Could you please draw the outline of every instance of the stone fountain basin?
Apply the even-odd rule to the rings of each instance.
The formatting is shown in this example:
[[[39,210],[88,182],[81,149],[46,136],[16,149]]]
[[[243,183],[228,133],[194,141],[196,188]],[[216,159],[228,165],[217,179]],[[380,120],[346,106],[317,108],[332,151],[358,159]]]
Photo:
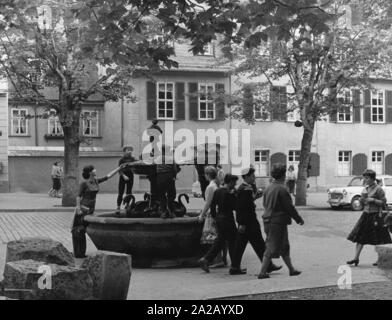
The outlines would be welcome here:
[[[86,216],[85,219],[88,222],[87,233],[99,251],[103,250],[129,254],[132,256],[132,263],[133,267],[147,268],[150,267],[192,267],[197,266],[197,260],[202,256],[202,249],[200,243],[203,225],[197,218],[198,212],[190,212],[182,218],[167,219],[155,218],[134,218],[120,217],[114,213],[106,213],[98,215]]]

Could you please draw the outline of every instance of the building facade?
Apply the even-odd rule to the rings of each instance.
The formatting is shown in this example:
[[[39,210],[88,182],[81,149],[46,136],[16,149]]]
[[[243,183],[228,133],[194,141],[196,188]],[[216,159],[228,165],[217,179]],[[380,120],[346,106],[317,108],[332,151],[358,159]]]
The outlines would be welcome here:
[[[82,105],[81,132],[85,141],[81,144],[79,164],[80,171],[85,164],[93,164],[97,169],[99,175],[103,175],[115,168],[122,154],[122,146],[129,145],[134,146],[134,156],[139,157],[148,140],[143,141],[143,135],[153,119],[158,119],[163,131],[169,122],[175,133],[178,129],[187,128],[196,135],[197,129],[211,129],[228,128],[230,121],[225,121],[224,112],[225,106],[214,102],[209,93],[230,91],[230,77],[227,69],[217,66],[217,58],[220,53],[211,45],[207,47],[204,54],[195,56],[189,51],[190,46],[186,44],[175,44],[175,59],[179,64],[179,68],[163,71],[148,78],[136,78],[131,82],[138,101],[134,102],[124,100],[117,102],[106,102],[98,98],[87,101]],[[4,143],[7,147],[8,159],[4,159],[4,170],[7,180],[5,191],[44,192],[49,190],[51,183],[51,167],[54,162],[63,158],[63,138],[62,129],[54,111],[48,110],[45,105],[26,105],[10,100],[7,109],[5,100],[0,102],[0,108],[4,106],[4,113],[8,112],[9,116],[4,115],[4,119],[8,119],[3,137],[10,140]],[[178,190],[190,190],[197,177],[194,166],[187,166],[179,173],[177,186]],[[135,176],[134,192],[150,190],[148,180],[144,177]],[[115,178],[101,185],[102,192],[116,192],[118,180]],[[46,87],[45,94],[48,99],[56,99],[56,92]],[[3,157],[0,153],[0,162]]]

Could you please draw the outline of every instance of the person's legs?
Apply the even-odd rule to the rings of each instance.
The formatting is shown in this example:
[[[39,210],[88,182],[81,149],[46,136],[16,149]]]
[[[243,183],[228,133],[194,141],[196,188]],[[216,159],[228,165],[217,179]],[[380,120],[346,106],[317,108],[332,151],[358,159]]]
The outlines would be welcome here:
[[[249,240],[248,237],[248,232],[246,231],[243,233],[237,233],[234,247],[234,251],[233,258],[231,262],[231,270],[240,270],[241,262],[244,251]]]
[[[126,183],[126,195],[128,195],[132,194],[132,192],[134,181],[134,177],[132,174],[129,178],[128,176],[129,179]]]
[[[173,177],[171,177],[169,181],[167,195],[167,204],[169,211],[169,217],[171,218],[175,218],[174,207],[174,203],[176,195],[176,192],[175,181]]]
[[[355,254],[355,258],[353,259],[358,260],[359,260],[360,255],[362,250],[364,246],[364,245],[357,243],[356,246]]]
[[[234,258],[235,249],[236,239],[238,231],[234,221],[228,221],[225,223],[226,233],[226,239],[228,246],[228,250],[230,258],[231,263],[233,262]]]
[[[250,226],[249,233],[249,241],[258,257],[260,261],[261,262],[262,262],[264,254],[265,248],[265,244],[261,231],[260,226],[261,225],[257,222]]]
[[[118,188],[117,205],[117,210],[119,210],[123,199],[123,196],[125,188],[125,181],[121,175],[119,178]]]
[[[217,237],[214,242],[213,244],[203,258],[209,263],[211,263],[221,250],[224,245],[225,241],[225,232],[222,220],[218,218],[216,220]]]

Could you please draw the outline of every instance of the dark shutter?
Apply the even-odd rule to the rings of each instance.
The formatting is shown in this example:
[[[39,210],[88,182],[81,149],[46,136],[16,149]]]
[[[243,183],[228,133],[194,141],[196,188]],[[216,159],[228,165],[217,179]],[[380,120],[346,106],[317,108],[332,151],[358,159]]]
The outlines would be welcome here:
[[[361,114],[360,95],[360,90],[352,90],[353,102],[353,122],[356,123],[360,123],[361,121]]]
[[[286,165],[287,161],[287,156],[283,153],[275,153],[271,156],[270,161],[271,159],[271,169],[273,165],[279,163]]]
[[[175,84],[176,88],[175,87],[176,93],[175,101],[176,109],[176,120],[185,120],[185,98],[184,94],[185,88],[185,84],[182,82],[178,82]]]
[[[331,112],[329,116],[330,123],[331,122],[335,122],[336,124],[337,120],[337,110],[331,110]]]
[[[286,87],[284,87],[272,86],[270,90],[270,104],[272,111],[272,120],[279,121],[286,121],[287,119],[287,91]]]
[[[385,91],[386,101],[386,122],[388,123],[392,123],[392,91],[387,91],[389,90]]]
[[[320,175],[320,158],[319,154],[315,153],[311,153],[310,156],[310,164],[311,168],[309,174],[310,177],[316,177]]]
[[[362,153],[360,154],[356,154],[352,159],[352,174],[355,175],[362,175],[362,174],[367,168],[367,158],[366,154],[362,154]]]
[[[388,175],[392,175],[392,154],[388,154],[385,158],[385,174]]]
[[[157,106],[156,87],[156,83],[151,81],[147,81],[147,120],[152,120],[156,118],[157,116]]]
[[[370,90],[365,90],[364,93],[364,106],[365,104],[364,111],[364,122],[369,123],[371,123],[371,101]]]
[[[369,123],[371,122],[371,109],[370,107],[366,107],[365,105],[364,112],[364,122]]]
[[[215,119],[219,121],[224,121],[225,119],[225,103],[224,98],[225,97],[222,96],[218,97],[215,103],[216,111],[216,115]],[[218,83],[216,83],[215,86],[215,92],[219,94],[224,94],[225,92],[225,88],[224,84]]]
[[[189,100],[189,110],[190,120],[199,120],[198,102],[198,98],[197,94],[198,90],[198,83],[190,83],[188,84]]]

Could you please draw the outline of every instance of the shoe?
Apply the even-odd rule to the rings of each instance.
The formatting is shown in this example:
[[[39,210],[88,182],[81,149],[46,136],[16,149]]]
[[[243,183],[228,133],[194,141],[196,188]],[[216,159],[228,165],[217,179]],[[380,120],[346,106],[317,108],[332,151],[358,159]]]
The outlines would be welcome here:
[[[220,262],[213,264],[208,267],[212,268],[221,268],[226,266],[223,261],[221,262]]]
[[[346,262],[348,266],[349,265],[353,265],[353,263],[356,267],[359,263],[359,259],[354,259]]]
[[[303,272],[296,270],[294,270],[290,272],[289,275],[292,276],[297,276],[301,274]]]
[[[282,270],[282,266],[277,266],[271,263],[267,270],[267,273],[269,273],[280,270],[281,268]]]
[[[208,261],[206,259],[202,258],[198,261],[198,262],[201,269],[205,271],[207,273],[211,272],[209,270]]]
[[[247,273],[247,270],[245,269],[234,269],[232,268],[229,270],[229,274],[232,275],[242,275]]]
[[[267,279],[271,277],[267,274],[259,274],[258,277],[258,279]]]
[[[376,263],[373,263],[373,266],[378,266],[378,262],[374,262]]]
[[[120,214],[120,207],[117,207],[115,211],[115,214]]]

